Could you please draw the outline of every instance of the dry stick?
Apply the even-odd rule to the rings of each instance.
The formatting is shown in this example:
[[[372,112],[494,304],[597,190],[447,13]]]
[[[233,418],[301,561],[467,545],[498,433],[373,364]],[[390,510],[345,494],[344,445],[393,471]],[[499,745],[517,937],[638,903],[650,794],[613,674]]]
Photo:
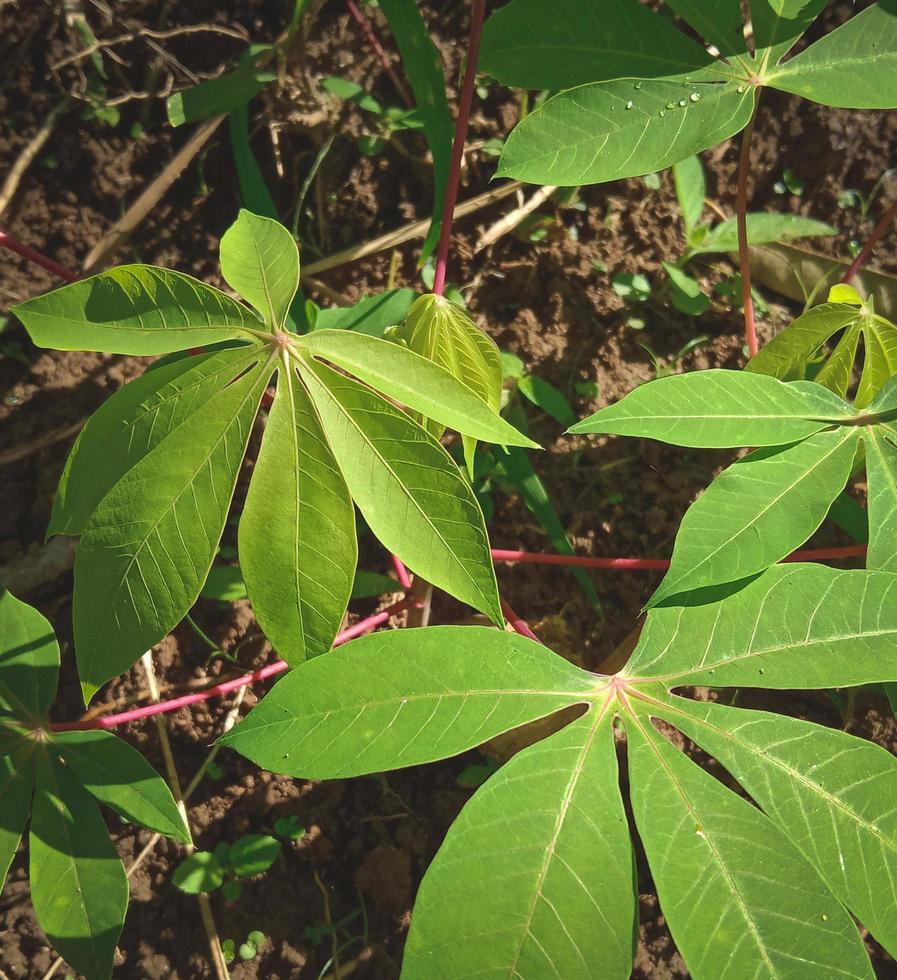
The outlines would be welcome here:
[[[736,209],[739,261],[742,284],[743,309],[746,340],[749,356],[754,357],[759,351],[752,294],[750,263],[747,235],[747,207],[748,173],[750,165],[750,150],[759,101],[759,87],[754,94],[754,108],[747,126],[742,133],[741,148],[738,175]]]
[[[23,149],[10,170],[0,190],[0,216],[5,211],[16,191],[23,175],[47,141],[52,133],[57,121],[61,115],[71,104],[71,98],[66,96],[49,112],[35,135]]]
[[[346,0],[346,5],[351,15],[362,30],[369,45],[377,57],[407,107],[412,107],[413,102],[406,88],[393,68],[389,57],[381,44],[368,19],[353,0]]]
[[[41,451],[46,448],[77,434],[84,425],[88,419],[84,418],[55,430],[27,443],[10,449],[0,453],[0,468],[14,462],[19,462]]]
[[[474,255],[493,245],[505,235],[514,230],[524,218],[541,206],[559,188],[549,185],[545,185],[537,190],[532,196],[518,207],[502,217],[489,228],[484,231],[474,247]]]
[[[142,220],[146,217],[194,158],[226,117],[222,114],[204,122],[193,134],[162,171],[141,194],[111,230],[90,252],[83,263],[83,272],[86,276],[98,270],[113,258]]]
[[[210,948],[213,967],[218,980],[229,980],[229,971],[222,952],[208,894],[200,892],[196,896]],[[179,810],[189,831],[189,820],[185,802],[172,751],[164,718],[159,713],[155,718],[169,783]],[[153,701],[157,704],[161,702],[151,651],[142,656],[142,662]],[[195,849],[192,840],[187,849],[188,855],[193,853]]]
[[[872,253],[874,248],[884,235],[897,217],[897,200],[895,200],[882,217],[874,229],[864,247],[856,257],[846,271],[841,282],[847,285],[853,279]]]

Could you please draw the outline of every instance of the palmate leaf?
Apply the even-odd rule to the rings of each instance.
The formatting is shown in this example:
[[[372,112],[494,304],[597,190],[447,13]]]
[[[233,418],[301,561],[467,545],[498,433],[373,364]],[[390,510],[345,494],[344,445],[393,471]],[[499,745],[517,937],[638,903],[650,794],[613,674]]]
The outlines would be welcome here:
[[[359,640],[325,658],[303,664],[285,678],[223,741],[267,768],[305,778],[336,778],[446,758],[524,722],[581,704],[586,713],[514,757],[479,789],[450,830],[422,883],[406,951],[403,977],[426,977],[627,978],[631,973],[636,924],[632,848],[626,832],[612,734],[617,719],[629,741],[628,778],[636,825],[654,875],[664,914],[692,977],[773,976],[790,979],[873,976],[851,912],[890,950],[897,948],[893,895],[897,873],[897,759],[853,736],[771,714],[697,702],[673,695],[672,688],[697,685],[796,688],[854,686],[897,676],[897,575],[793,564],[770,570],[737,594],[705,605],[652,610],[631,662],[615,677],[588,674],[538,644],[503,632],[471,627],[397,631]],[[654,718],[678,728],[714,756],[756,801],[739,797],[677,750],[655,729]]]
[[[60,656],[57,641],[49,622],[35,609],[5,590],[0,593],[0,715],[11,715],[23,721],[36,721],[45,716],[56,695]]]
[[[482,514],[455,465],[436,440],[384,399],[384,395],[460,431],[463,437],[524,446],[536,445],[498,416],[498,405],[438,364],[398,345],[351,330],[320,330],[302,338],[284,328],[299,282],[298,252],[290,234],[278,222],[243,211],[221,243],[223,276],[259,310],[259,316],[222,293],[179,274],[144,266],[123,267],[32,300],[17,309],[36,343],[133,353],[171,352],[214,341],[216,351],[164,361],[112,397],[88,423],[76,443],[60,482],[49,533],[82,534],[75,569],[74,638],[85,698],[130,665],[183,619],[200,594],[218,545],[262,392],[276,373],[279,389],[248,498],[239,540],[250,598],[276,646],[291,663],[327,651],[342,622],[355,566],[354,521],[346,475],[363,511],[411,565],[500,622],[499,604]],[[344,445],[347,419],[371,450],[378,429],[340,409],[322,429],[321,406],[340,404],[329,392],[331,381],[343,392],[354,385],[353,403],[364,416],[372,403],[390,419],[396,458],[382,445],[372,455],[402,512],[393,516],[372,491],[355,461],[335,461],[333,444]],[[312,369],[313,355],[350,371],[382,395],[327,369]],[[311,378],[319,405],[312,404],[305,386]]]
[[[751,9],[752,27],[758,52],[758,59],[768,66],[777,63],[793,46],[812,24],[831,0],[752,0]]]
[[[3,802],[0,812],[0,891],[2,891],[7,874],[25,829],[31,807],[34,778],[32,761],[22,752],[13,755],[0,755],[0,798]]]

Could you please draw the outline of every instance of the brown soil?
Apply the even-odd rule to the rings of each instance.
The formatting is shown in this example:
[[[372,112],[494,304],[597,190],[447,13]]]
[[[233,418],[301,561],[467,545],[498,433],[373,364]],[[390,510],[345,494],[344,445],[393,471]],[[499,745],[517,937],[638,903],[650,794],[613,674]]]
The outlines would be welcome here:
[[[309,833],[234,902],[212,898],[219,933],[239,943],[255,928],[269,937],[256,959],[233,967],[234,978],[313,978],[327,973],[336,937],[340,961],[360,978],[396,977],[417,884],[469,792],[455,782],[479,752],[427,767],[345,782],[304,783],[262,773],[231,751],[219,755],[220,779],[204,779],[191,802],[190,821],[202,849],[250,832],[271,833],[277,817],[295,814]],[[670,180],[665,174],[657,191],[638,179],[581,191],[579,207],[544,206],[540,211],[554,219],[546,239],[533,244],[508,235],[484,255],[472,256],[477,235],[503,212],[495,207],[458,223],[450,277],[464,286],[472,311],[500,345],[569,395],[579,416],[624,394],[654,371],[645,346],[665,361],[699,333],[708,339],[680,365],[685,370],[742,363],[741,317],[720,307],[695,322],[656,299],[633,311],[610,288],[615,274],[638,271],[657,281],[661,259],[677,256],[683,238]],[[282,216],[289,221],[308,167],[331,132],[338,132],[300,224],[308,255],[331,253],[428,214],[432,200],[422,142],[406,134],[377,158],[362,157],[354,139],[369,124],[360,113],[331,105],[319,88],[318,79],[336,73],[364,82],[384,103],[398,103],[396,93],[339,2],[322,13],[305,57],[279,90],[254,103],[254,147]],[[126,102],[114,128],[70,110],[28,173],[0,226],[73,269],[186,138],[166,125],[160,100]],[[634,439],[587,443],[562,437],[555,421],[530,410],[532,433],[547,449],[535,462],[579,554],[666,556],[684,509],[728,456],[685,452]],[[872,223],[836,206],[840,189],[868,191],[894,159],[896,114],[836,112],[770,93],[760,111],[752,174],[754,207],[804,212],[837,225],[839,237],[815,244],[843,255],[850,240],[868,234]],[[110,393],[146,367],[139,359],[36,350],[13,321],[0,337],[0,453],[42,438],[88,416]],[[658,575],[612,572],[593,575],[605,614],[598,617],[572,576],[533,566],[498,569],[502,592],[555,649],[594,669],[631,630]],[[217,240],[236,214],[238,190],[224,127],[144,223],[122,258],[170,265],[217,283]],[[57,6],[30,4],[0,7],[0,33],[6,50],[0,75],[0,155],[6,170],[61,95],[83,82],[77,70],[48,67],[76,49]],[[183,849],[163,839],[132,880],[132,902],[120,947],[117,975],[132,978],[211,977],[197,904],[170,883]],[[0,563],[10,581],[39,555],[56,483],[73,436],[5,465],[0,496]],[[9,978],[41,978],[55,958],[35,922],[27,898],[25,856],[19,853],[0,903],[0,966]],[[69,557],[22,595],[50,617],[64,644],[58,717],[77,714],[71,647]],[[640,855],[641,929],[634,976],[656,979],[687,976],[659,911],[644,858]],[[194,1],[177,9],[176,22],[241,25],[255,41],[271,40],[282,27],[283,5],[270,0]],[[227,651],[238,648],[241,668],[262,664],[271,655],[245,604],[199,603],[195,617]],[[202,763],[230,705],[225,698],[168,716],[168,730],[185,783]],[[155,649],[161,683],[174,687],[230,671],[184,626]],[[548,551],[544,536],[519,499],[495,495],[491,533],[494,546]],[[212,72],[238,55],[241,41],[213,35],[167,40],[165,49],[193,72]],[[423,9],[456,80],[466,34],[465,5],[432,0]],[[5,307],[54,285],[50,275],[0,250],[0,303]],[[389,253],[325,273],[326,285],[353,298],[385,287]],[[509,93],[494,86],[474,110],[471,141],[505,134],[516,116]],[[110,93],[144,90],[153,51],[138,41],[120,48],[124,63],[110,72]],[[736,147],[729,143],[705,155],[709,196],[731,210]],[[872,699],[855,704],[850,726],[892,749],[897,745],[894,720]],[[842,723],[826,697],[777,697],[776,708],[835,725]],[[163,764],[155,726],[142,723],[121,730],[161,771]],[[133,861],[150,834],[110,824],[125,865]],[[474,154],[461,198],[486,190],[493,163]],[[138,693],[146,681],[136,669],[105,692],[108,701]],[[444,596],[436,597],[434,622],[462,622],[469,613]],[[788,167],[807,185],[802,196],[778,195],[773,186]],[[416,245],[401,249],[397,284],[415,283]],[[154,6],[130,2],[120,16],[158,26]],[[760,330],[767,337],[794,311],[773,305]],[[897,977],[895,963],[870,942],[879,977]],[[362,566],[386,570],[385,555],[368,539]],[[700,270],[708,284],[733,271],[722,259]],[[587,401],[572,392],[578,381],[597,381],[600,398]],[[886,241],[876,257],[881,267],[897,272],[895,248]],[[108,37],[123,31],[89,8],[94,30]],[[276,171],[268,122],[277,123],[283,172]],[[871,211],[879,213],[895,193],[892,183]],[[845,544],[838,530],[827,529],[818,540]],[[353,617],[372,610],[371,602],[353,604]],[[640,332],[626,324],[633,314],[646,321]],[[264,691],[247,692],[248,706]]]

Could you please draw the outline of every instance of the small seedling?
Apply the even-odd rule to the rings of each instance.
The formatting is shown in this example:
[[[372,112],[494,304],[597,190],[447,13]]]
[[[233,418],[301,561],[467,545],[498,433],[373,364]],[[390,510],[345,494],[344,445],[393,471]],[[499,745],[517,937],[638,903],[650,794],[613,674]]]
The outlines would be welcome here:
[[[223,842],[219,843],[213,852],[197,851],[184,860],[174,872],[172,881],[180,890],[191,894],[212,892],[220,889],[226,900],[236,901],[242,893],[242,886],[239,880],[262,874],[268,870],[281,853],[281,843],[274,838],[264,835],[247,835],[230,844]]]
[[[305,835],[306,831],[296,814],[277,818],[274,824],[274,830],[278,837],[293,840],[299,840]]]

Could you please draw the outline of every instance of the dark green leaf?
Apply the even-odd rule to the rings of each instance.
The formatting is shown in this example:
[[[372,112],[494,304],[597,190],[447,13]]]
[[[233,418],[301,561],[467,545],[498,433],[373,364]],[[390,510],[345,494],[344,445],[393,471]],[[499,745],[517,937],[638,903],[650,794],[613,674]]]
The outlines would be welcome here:
[[[271,836],[254,834],[242,837],[233,844],[230,849],[230,862],[236,874],[241,877],[249,877],[266,872],[281,853],[281,843]]]
[[[176,868],[172,877],[172,883],[182,891],[191,894],[207,893],[218,889],[224,882],[225,872],[217,856],[211,852],[197,851],[188,857]]]
[[[167,99],[166,106],[169,123],[173,127],[227,113],[246,104],[265,87],[277,77],[275,72],[264,68],[242,67],[213,79],[205,81],[172,95]]]
[[[8,712],[21,721],[42,722],[55,697],[60,658],[58,645],[51,625],[37,610],[18,599],[6,590],[0,593],[0,713]]]
[[[11,863],[15,855],[27,822],[31,810],[34,779],[33,760],[24,753],[19,753],[15,756],[0,756],[0,798],[2,802],[0,809],[0,890],[1,892]]]

